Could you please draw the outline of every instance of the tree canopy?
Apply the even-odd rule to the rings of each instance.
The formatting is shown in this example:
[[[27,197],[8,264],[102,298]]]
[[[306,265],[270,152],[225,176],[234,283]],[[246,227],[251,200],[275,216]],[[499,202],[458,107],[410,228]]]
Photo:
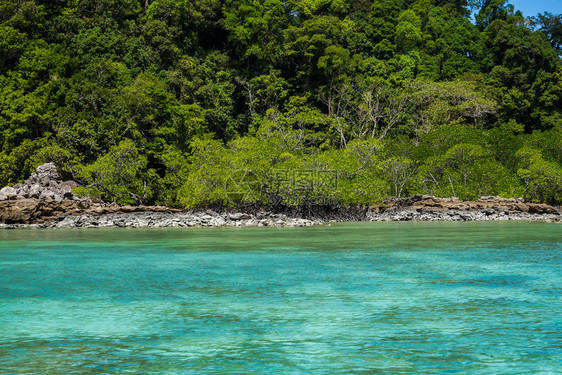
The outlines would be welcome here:
[[[0,186],[23,180],[39,163],[54,161],[65,176],[81,182],[80,192],[118,203],[159,204],[183,207],[258,205],[306,205],[375,204],[389,197],[423,193],[472,199],[486,194],[562,204],[562,107],[561,16],[546,12],[527,19],[505,0],[224,0],[160,0],[90,1],[0,0]]]

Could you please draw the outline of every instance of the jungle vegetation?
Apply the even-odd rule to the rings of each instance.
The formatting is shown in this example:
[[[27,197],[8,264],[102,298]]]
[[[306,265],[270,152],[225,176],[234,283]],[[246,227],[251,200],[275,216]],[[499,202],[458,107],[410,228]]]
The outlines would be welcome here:
[[[0,0],[0,187],[23,180],[41,163],[55,162],[65,177],[82,183],[76,192],[123,204],[158,204],[178,207],[343,205],[376,204],[387,198],[423,194],[473,199],[486,195],[519,197],[538,202],[562,204],[562,16],[546,12],[528,19],[503,0]]]

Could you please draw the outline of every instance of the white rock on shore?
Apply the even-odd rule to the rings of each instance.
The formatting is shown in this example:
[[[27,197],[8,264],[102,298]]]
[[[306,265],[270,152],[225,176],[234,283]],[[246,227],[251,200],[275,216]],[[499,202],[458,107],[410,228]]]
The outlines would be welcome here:
[[[284,215],[270,214],[265,217],[256,216],[245,214],[215,214],[169,213],[139,212],[137,213],[127,213],[105,214],[97,216],[86,215],[74,216],[67,216],[61,221],[50,226],[60,228],[84,228],[107,227],[125,227],[129,228],[148,227],[264,227],[302,227],[322,224],[322,222],[305,219],[293,218],[289,218]],[[234,215],[235,219],[230,218]]]
[[[475,211],[434,211],[428,210],[418,211],[405,209],[400,211],[375,214],[368,217],[368,221],[460,221],[489,221],[512,220],[544,221],[557,222],[562,220],[561,216],[556,214],[535,214],[523,212],[519,212],[493,211],[489,210]]]

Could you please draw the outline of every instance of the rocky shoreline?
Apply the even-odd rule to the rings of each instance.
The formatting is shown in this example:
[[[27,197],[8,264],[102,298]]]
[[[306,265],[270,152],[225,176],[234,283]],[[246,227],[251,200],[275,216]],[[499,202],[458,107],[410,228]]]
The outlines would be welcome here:
[[[260,212],[253,214],[224,212],[220,213],[209,210],[199,212],[187,211],[158,206],[121,206],[113,204],[94,202],[90,199],[76,196],[71,189],[79,185],[73,181],[61,181],[55,164],[50,163],[41,165],[23,184],[17,184],[12,187],[5,187],[0,190],[0,229],[37,228],[58,228],[157,227],[260,227],[264,226],[277,227],[298,227],[320,225],[323,221],[304,218],[295,218],[282,214],[267,212]]]
[[[149,211],[137,211],[135,212],[120,212],[97,215],[86,214],[80,215],[69,215],[60,221],[40,224],[0,224],[0,228],[110,228],[114,227],[121,228],[143,228],[152,227],[156,228],[201,227],[300,227],[318,225],[323,223],[318,220],[311,220],[299,218],[290,218],[283,214],[263,213],[252,215],[240,213],[229,214],[225,213],[218,213],[210,211],[194,213],[190,212],[180,212],[176,213]]]
[[[461,201],[455,198],[441,198],[425,195],[417,195],[409,198],[390,200],[384,205],[368,213],[367,220],[372,221],[487,221],[510,220],[521,220],[555,222],[562,222],[562,208],[543,204],[525,202],[521,199],[505,198],[487,196],[475,201]]]
[[[408,198],[390,199],[382,205],[358,208],[344,208],[312,209],[305,212],[291,212],[279,213],[259,211],[248,213],[239,212],[187,211],[158,206],[120,206],[116,204],[96,203],[89,199],[76,196],[71,190],[78,185],[73,181],[61,181],[54,164],[43,164],[22,184],[0,189],[0,229],[37,228],[102,228],[119,227],[128,228],[151,227],[299,227],[319,225],[329,222],[358,221],[478,221],[501,220],[525,220],[555,222],[562,222],[562,208],[543,204],[525,202],[521,199],[509,199],[494,197],[483,197],[476,201],[460,201],[455,198],[441,198],[425,195],[418,195]]]

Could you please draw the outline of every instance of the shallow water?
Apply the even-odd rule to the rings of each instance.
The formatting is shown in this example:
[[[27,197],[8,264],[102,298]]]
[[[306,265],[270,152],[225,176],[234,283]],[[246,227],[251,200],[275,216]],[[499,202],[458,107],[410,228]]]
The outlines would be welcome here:
[[[10,374],[372,374],[561,374],[562,364],[561,301],[562,225],[520,222],[495,222],[491,223],[359,223],[310,228],[45,230],[0,231],[0,374]]]

